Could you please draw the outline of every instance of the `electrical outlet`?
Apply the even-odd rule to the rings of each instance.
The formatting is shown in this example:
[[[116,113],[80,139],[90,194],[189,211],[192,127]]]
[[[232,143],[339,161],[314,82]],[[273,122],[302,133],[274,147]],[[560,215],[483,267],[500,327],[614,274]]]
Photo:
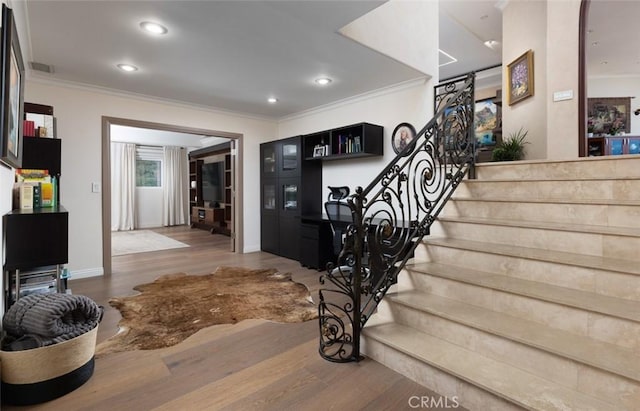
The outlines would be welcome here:
[[[96,182],[92,182],[91,187],[91,189],[92,193],[100,193],[100,183]]]

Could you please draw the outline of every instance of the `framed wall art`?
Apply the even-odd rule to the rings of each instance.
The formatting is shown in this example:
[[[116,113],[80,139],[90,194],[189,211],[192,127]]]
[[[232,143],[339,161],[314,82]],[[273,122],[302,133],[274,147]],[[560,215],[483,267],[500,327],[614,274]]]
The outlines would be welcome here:
[[[630,97],[609,97],[605,98],[588,98],[588,129],[596,135],[615,135],[621,132],[630,133]]]
[[[12,10],[3,4],[2,9],[2,40],[1,63],[0,112],[0,162],[14,168],[21,168],[22,162],[22,143],[24,76],[24,66]]]
[[[398,154],[403,153],[403,157],[404,156],[408,155],[412,152],[415,147],[415,142],[416,132],[414,127],[409,123],[401,123],[397,125],[392,134],[392,146],[395,153]],[[404,153],[403,152],[407,146],[411,146]]]
[[[508,105],[512,105],[534,95],[534,75],[533,50],[529,50],[509,64],[507,70]]]

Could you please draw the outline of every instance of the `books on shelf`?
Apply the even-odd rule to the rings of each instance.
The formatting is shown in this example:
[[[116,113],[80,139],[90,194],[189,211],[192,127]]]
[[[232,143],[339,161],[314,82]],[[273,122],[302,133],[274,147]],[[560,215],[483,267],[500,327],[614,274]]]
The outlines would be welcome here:
[[[50,176],[47,170],[38,170],[18,169],[16,172],[16,183],[14,187],[14,208],[26,209],[54,207],[57,203],[57,180],[55,176]]]

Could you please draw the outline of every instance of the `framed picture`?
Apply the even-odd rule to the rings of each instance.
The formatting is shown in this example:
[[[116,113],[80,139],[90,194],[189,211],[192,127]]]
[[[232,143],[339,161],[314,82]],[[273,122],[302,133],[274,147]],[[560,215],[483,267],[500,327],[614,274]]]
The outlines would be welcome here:
[[[403,156],[409,155],[413,150],[415,146],[415,142],[416,132],[413,126],[409,123],[402,123],[397,125],[392,134],[392,145],[393,149],[396,154],[403,154]],[[411,147],[405,150],[406,147]]]
[[[514,104],[534,95],[533,50],[529,50],[509,64],[507,69],[508,79],[508,104],[510,105]]]
[[[320,157],[325,155],[325,146],[316,146],[315,148],[314,146],[313,157]]]
[[[592,132],[597,135],[605,135],[603,134],[615,135],[621,132],[630,133],[630,119],[631,109],[629,97],[611,97],[609,98],[588,98],[588,131]]]
[[[498,108],[492,97],[474,102],[475,103],[474,124],[475,136],[478,146],[487,146],[496,144],[496,139],[493,130],[497,127],[498,117]]]
[[[22,158],[23,97],[24,89],[24,66],[12,10],[3,3],[2,8],[2,27],[1,74],[2,72],[0,91],[0,161],[13,168],[21,168]]]

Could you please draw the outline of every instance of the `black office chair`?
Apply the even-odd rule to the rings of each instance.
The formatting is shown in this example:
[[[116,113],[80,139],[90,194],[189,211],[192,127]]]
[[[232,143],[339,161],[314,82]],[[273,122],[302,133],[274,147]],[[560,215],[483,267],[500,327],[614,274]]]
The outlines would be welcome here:
[[[333,236],[333,248],[334,256],[338,256],[342,249],[343,241],[348,225],[352,223],[352,217],[351,210],[348,204],[344,199],[349,195],[349,187],[344,186],[338,187],[333,187],[329,186],[330,193],[325,204],[325,210],[332,228]]]

